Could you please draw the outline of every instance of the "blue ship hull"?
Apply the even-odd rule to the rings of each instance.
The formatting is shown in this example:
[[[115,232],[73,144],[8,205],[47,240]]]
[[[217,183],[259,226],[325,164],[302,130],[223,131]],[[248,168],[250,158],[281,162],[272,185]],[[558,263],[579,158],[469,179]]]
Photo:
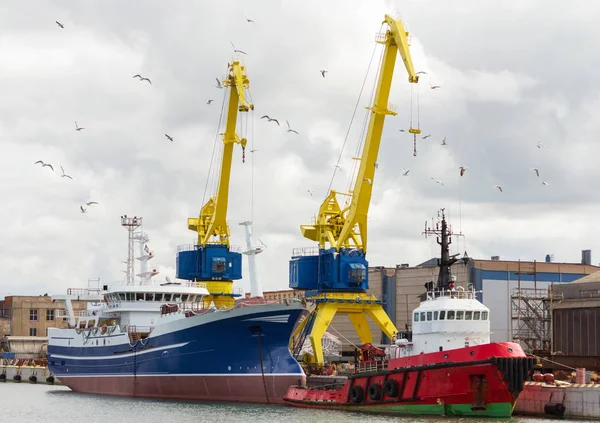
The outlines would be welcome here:
[[[305,375],[299,364],[292,356],[288,347],[291,335],[304,310],[298,303],[262,305],[216,312],[160,322],[146,339],[132,342],[126,328],[109,328],[106,333],[71,329],[49,329],[48,359],[50,370],[66,385],[75,391],[116,395],[209,400],[264,402],[281,402],[289,386],[305,380]]]

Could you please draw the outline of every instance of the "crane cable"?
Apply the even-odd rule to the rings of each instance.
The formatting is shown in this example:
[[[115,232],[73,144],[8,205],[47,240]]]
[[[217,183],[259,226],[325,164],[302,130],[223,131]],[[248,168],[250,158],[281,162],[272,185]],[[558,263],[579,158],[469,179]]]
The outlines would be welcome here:
[[[219,140],[219,134],[224,113],[225,104],[227,96],[227,90],[223,90],[224,92],[219,119],[215,136],[213,146],[213,150],[211,156],[208,173],[202,200],[202,205],[205,204],[210,182],[215,180],[213,178],[212,172],[217,172],[217,166],[213,166],[216,160],[217,156],[217,147]],[[216,191],[216,187],[213,187],[212,192]]]
[[[348,139],[351,128],[354,120],[363,91],[371,66],[377,47],[377,42],[375,44],[363,82],[360,89],[359,94],[354,107],[352,115],[344,140],[333,174],[330,181],[328,189],[325,195],[326,197],[331,190],[332,184],[340,162],[342,157],[343,152]],[[381,24],[380,31],[383,26]]]

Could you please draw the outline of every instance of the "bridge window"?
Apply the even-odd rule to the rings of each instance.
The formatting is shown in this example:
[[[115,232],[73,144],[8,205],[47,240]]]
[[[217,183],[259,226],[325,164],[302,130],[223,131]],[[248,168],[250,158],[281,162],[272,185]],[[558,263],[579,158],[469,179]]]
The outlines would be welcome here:
[[[433,316],[433,320],[438,320],[438,311],[434,311]]]
[[[127,294],[126,292],[126,300],[128,301],[132,301],[133,299],[133,294],[128,292]]]
[[[463,320],[464,315],[464,311],[461,310],[456,312],[456,320]]]
[[[420,320],[422,321],[426,321],[426,316],[425,312],[421,312],[420,315]]]
[[[182,294],[181,299],[182,302],[187,302],[188,300],[188,294]]]
[[[455,311],[451,310],[447,312],[447,320],[454,320],[455,316]]]
[[[151,293],[146,293],[145,296],[145,301],[153,301],[153,294]]]
[[[125,293],[120,293],[118,294],[121,301],[126,301],[126,298]]]
[[[446,312],[447,311],[444,310],[440,311],[439,318],[439,320],[445,320],[445,316]]]
[[[431,321],[432,319],[432,312],[427,312],[427,321]]]
[[[481,316],[481,320],[487,320],[488,318],[488,313],[489,312],[486,311],[482,312]]]
[[[164,301],[167,302],[171,301],[172,294],[168,293],[165,293],[164,296]]]
[[[473,314],[473,320],[480,320],[480,316],[481,312],[479,311],[475,311]]]
[[[161,293],[155,293],[155,298],[154,296],[155,300],[153,301],[157,301],[162,302],[163,300],[163,294]]]
[[[419,313],[417,312],[415,313],[414,314],[414,321],[417,322],[419,321]]]
[[[136,300],[137,301],[144,301],[144,293],[137,293],[135,294]]]
[[[465,314],[465,320],[472,320],[472,316],[473,312],[471,311],[466,311]]]
[[[196,296],[194,295],[192,295],[190,294],[189,302],[195,302],[196,300]]]

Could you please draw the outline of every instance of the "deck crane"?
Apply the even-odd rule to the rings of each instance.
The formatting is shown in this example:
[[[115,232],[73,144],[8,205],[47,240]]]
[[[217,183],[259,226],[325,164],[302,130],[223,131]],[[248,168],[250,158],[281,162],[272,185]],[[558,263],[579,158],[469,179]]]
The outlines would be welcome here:
[[[388,24],[388,30],[377,37],[376,42],[385,45],[373,105],[367,108],[370,112],[368,128],[353,191],[349,193],[338,193],[351,198],[348,206],[342,209],[337,199],[338,192],[332,190],[321,205],[314,225],[301,225],[302,236],[319,243],[318,255],[314,253],[314,249],[296,249],[290,262],[290,287],[302,290],[317,290],[314,298],[316,305],[315,311],[300,323],[292,338],[291,347],[297,352],[308,335],[312,345],[315,363],[323,363],[322,337],[336,314],[347,314],[363,344],[372,343],[372,335],[368,325],[367,315],[371,317],[390,339],[397,333],[397,329],[384,310],[381,302],[374,296],[366,294],[368,287],[368,263],[366,259],[367,243],[367,215],[372,193],[373,183],[385,116],[398,114],[388,109],[388,101],[397,54],[399,52],[409,76],[409,83],[417,83],[420,77],[415,73],[409,49],[408,35],[401,21],[386,15],[383,24]],[[410,133],[417,134],[421,131],[411,126]]]
[[[215,195],[211,197],[201,209],[199,217],[188,218],[188,228],[198,234],[197,244],[188,249],[180,247],[177,256],[177,277],[182,279],[203,282],[210,294],[203,299],[206,306],[212,303],[217,307],[233,307],[235,302],[232,284],[233,280],[242,279],[242,254],[230,250],[230,229],[226,220],[228,204],[229,187],[233,150],[235,144],[240,144],[244,152],[247,142],[246,138],[240,138],[236,132],[238,112],[247,112],[254,109],[254,105],[247,101],[245,89],[249,88],[249,81],[244,67],[236,60],[228,66],[228,75],[223,81],[223,86],[229,88],[229,98],[225,131],[222,135],[223,149],[218,187]]]

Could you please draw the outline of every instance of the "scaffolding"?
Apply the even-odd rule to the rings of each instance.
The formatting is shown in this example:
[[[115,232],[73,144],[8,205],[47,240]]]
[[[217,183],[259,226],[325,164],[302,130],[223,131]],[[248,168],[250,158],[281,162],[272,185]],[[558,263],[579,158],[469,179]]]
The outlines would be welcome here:
[[[542,289],[537,288],[537,262],[524,262],[518,261],[517,286],[511,293],[511,332],[513,341],[520,344],[526,352],[531,353],[538,352],[538,353],[551,351],[552,345],[552,324],[551,320],[552,286]],[[525,288],[521,286],[521,275],[530,275],[533,279],[533,288]]]

